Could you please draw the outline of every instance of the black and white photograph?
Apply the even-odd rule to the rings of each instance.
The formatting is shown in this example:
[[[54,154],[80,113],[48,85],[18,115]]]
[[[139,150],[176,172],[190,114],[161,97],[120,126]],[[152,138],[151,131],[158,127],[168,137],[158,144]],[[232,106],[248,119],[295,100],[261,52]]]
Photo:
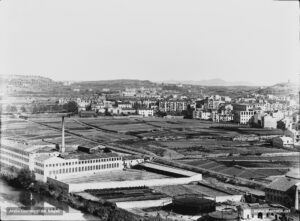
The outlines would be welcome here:
[[[0,0],[0,220],[7,221],[300,221],[300,0],[64,0]]]

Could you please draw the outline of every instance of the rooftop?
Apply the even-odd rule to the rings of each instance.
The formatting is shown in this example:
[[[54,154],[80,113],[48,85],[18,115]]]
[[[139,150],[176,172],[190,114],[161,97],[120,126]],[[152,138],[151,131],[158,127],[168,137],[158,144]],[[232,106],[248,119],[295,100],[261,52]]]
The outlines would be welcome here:
[[[143,165],[141,166],[147,167],[151,169],[161,170],[162,171],[166,171],[172,173],[178,174],[186,176],[190,176],[190,177],[199,174],[191,171],[186,170],[173,167],[171,167],[163,165],[151,163],[144,163],[140,165]]]
[[[139,180],[143,180],[156,179],[169,178],[171,177],[159,174],[158,174],[141,170],[129,169],[125,170],[121,170],[102,172],[91,175],[92,174],[88,174],[84,176],[78,177],[74,177],[62,178],[61,181],[70,184],[70,183],[74,184],[79,183],[84,183],[105,182],[118,181]]]
[[[69,153],[64,153],[59,156],[60,157],[64,159],[73,159],[84,160],[93,159],[106,158],[115,157],[119,157],[119,155],[115,153],[96,153],[90,154],[82,152],[67,152]]]
[[[285,192],[295,185],[300,182],[300,180],[299,179],[295,179],[287,177],[280,177],[272,182],[272,183],[267,186],[267,189],[271,189]]]

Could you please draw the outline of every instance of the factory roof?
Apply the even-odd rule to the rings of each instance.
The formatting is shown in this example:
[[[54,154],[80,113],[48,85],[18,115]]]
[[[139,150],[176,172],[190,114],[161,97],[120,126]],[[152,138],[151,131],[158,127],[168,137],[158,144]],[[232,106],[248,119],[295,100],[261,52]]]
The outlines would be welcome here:
[[[93,159],[106,158],[115,157],[119,157],[119,155],[115,153],[97,153],[91,154],[75,152],[64,153],[60,155],[61,158],[66,159],[71,159],[86,160]]]
[[[55,149],[53,145],[49,144],[43,144],[39,145],[29,144],[31,143],[27,144],[28,143],[18,141],[14,141],[2,139],[1,142],[1,146],[8,148],[15,149],[16,149],[30,153],[43,152],[49,152],[54,150],[52,149]]]
[[[159,170],[182,175],[191,177],[192,176],[199,174],[191,171],[190,171],[178,168],[168,166],[152,163],[144,163],[141,165],[147,168]]]
[[[43,162],[53,157],[54,157],[56,156],[46,155],[39,155],[35,157],[35,160],[42,162]]]
[[[123,156],[123,159],[126,160],[132,160],[139,159],[143,159],[143,157],[139,155],[129,155],[127,156]]]
[[[295,179],[287,177],[280,177],[272,182],[272,183],[267,186],[267,189],[269,189],[281,191],[285,192],[298,183],[300,183],[300,181],[297,179]]]

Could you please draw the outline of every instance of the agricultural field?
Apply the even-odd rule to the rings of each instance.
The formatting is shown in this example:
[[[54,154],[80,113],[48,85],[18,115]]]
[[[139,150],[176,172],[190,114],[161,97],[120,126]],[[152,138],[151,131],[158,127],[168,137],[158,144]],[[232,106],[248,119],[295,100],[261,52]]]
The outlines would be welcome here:
[[[212,122],[182,119],[140,118],[129,118],[123,119],[109,118],[91,118],[65,117],[65,141],[67,146],[67,150],[71,150],[77,145],[90,147],[98,145],[97,142],[121,148],[125,148],[148,154],[173,160],[182,163],[205,169],[209,169],[226,174],[242,177],[250,179],[263,180],[269,176],[281,175],[285,173],[287,168],[293,166],[299,166],[299,161],[293,157],[288,158],[278,157],[268,157],[272,162],[254,162],[238,161],[242,159],[251,159],[259,161],[265,154],[282,153],[286,153],[297,150],[282,149],[273,147],[265,141],[233,141],[234,137],[254,135],[258,136],[275,135],[281,132],[277,130],[269,130],[243,127],[239,128],[233,127],[229,127],[225,129],[214,127],[216,124]],[[61,119],[57,117],[53,118],[40,116],[36,118],[29,118],[29,121],[10,117],[2,120],[1,136],[7,137],[36,144],[46,142],[54,144],[61,144]],[[223,161],[225,159],[231,159],[236,161]]]
[[[231,165],[227,165],[223,163],[211,160],[180,160],[180,163],[182,163],[190,165],[201,168],[202,169],[207,169],[225,174],[244,178],[252,180],[262,181],[265,182],[270,182],[266,179],[270,176],[274,176],[283,175],[290,170],[286,167],[280,166],[276,166],[278,165],[274,164],[270,167],[260,168],[254,167],[250,167],[248,168],[239,166]]]

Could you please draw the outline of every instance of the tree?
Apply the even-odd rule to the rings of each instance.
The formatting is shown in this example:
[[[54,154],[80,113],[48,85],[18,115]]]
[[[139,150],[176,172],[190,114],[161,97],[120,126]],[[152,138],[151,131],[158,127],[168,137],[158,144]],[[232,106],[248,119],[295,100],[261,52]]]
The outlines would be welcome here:
[[[283,130],[287,129],[286,128],[286,124],[282,121],[278,121],[277,124],[277,128]]]
[[[17,177],[17,181],[20,185],[21,186],[26,188],[30,186],[31,184],[31,183],[35,182],[35,176],[33,172],[26,168],[24,168],[19,171],[18,172]]]
[[[15,106],[11,106],[11,112],[17,112],[17,107]]]
[[[26,112],[26,110],[25,106],[21,106],[21,108],[20,108],[22,112]]]
[[[107,108],[105,108],[105,112],[104,115],[107,116],[112,116],[110,112],[109,112]]]
[[[69,102],[63,105],[63,109],[67,111],[68,112],[78,113],[78,106],[76,102],[74,101],[69,101]]]
[[[86,105],[86,111],[91,111],[92,109],[92,105],[90,103],[87,107]]]
[[[184,116],[184,118],[191,119],[193,118],[193,113],[194,109],[190,107],[192,106],[188,105],[187,106],[187,110],[183,111],[182,113]]]

